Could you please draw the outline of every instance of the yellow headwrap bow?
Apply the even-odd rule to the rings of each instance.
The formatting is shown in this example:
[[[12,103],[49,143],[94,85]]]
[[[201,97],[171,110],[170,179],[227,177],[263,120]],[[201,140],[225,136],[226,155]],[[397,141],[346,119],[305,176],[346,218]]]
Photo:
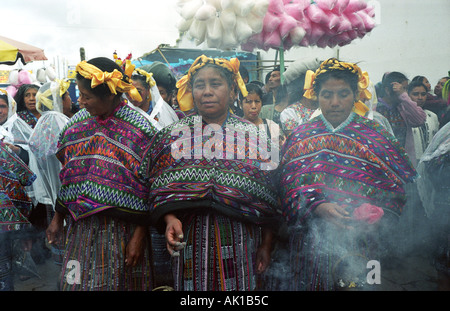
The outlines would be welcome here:
[[[68,80],[63,80],[55,79],[55,80],[59,85],[60,92],[59,93],[60,97],[62,97],[67,91],[70,86],[70,81]]]
[[[214,64],[224,68],[233,73],[235,81],[241,92],[245,98],[248,94],[244,82],[240,74],[239,69],[240,63],[237,58],[233,58],[229,60],[224,59],[220,58],[210,58],[204,55],[200,55],[193,63],[188,71],[188,73],[179,80],[176,85],[178,89],[177,98],[179,104],[180,110],[185,111],[191,110],[194,106],[192,94],[192,91],[190,87],[190,82],[195,73],[200,69],[207,64]]]
[[[128,93],[132,98],[138,101],[143,101],[138,91],[133,85],[122,80],[123,76],[121,72],[116,69],[112,72],[104,72],[95,66],[86,62],[87,61],[81,61],[76,67],[76,71],[81,74],[84,78],[92,80],[91,83],[91,88],[94,88],[101,84],[106,83],[112,94],[117,94],[117,91],[124,93]]]
[[[304,97],[311,99],[316,99],[316,95],[314,89],[315,79],[320,75],[328,71],[333,70],[339,70],[348,71],[358,76],[358,85],[359,99],[354,105],[354,111],[360,115],[364,116],[369,109],[364,103],[363,101],[372,98],[371,92],[367,90],[370,82],[368,74],[365,70],[364,73],[356,64],[345,62],[341,62],[334,58],[330,58],[322,63],[318,69],[314,72],[310,70],[306,71],[304,90],[305,88]]]
[[[137,68],[133,71],[136,73],[145,77],[147,85],[148,84],[150,88],[150,89],[156,85],[156,81],[152,78],[153,74],[154,73],[149,73],[141,69]],[[150,90],[149,95],[149,100],[152,100],[152,95]]]

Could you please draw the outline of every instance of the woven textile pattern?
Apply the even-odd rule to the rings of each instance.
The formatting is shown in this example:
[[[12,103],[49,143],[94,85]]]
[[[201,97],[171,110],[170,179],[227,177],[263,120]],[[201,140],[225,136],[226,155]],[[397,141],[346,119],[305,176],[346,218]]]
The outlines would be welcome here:
[[[62,131],[57,156],[63,166],[60,175],[62,182],[59,198],[64,202],[74,218],[78,219],[109,208],[120,208],[130,212],[147,212],[148,186],[138,173],[142,157],[142,152],[148,148],[150,141],[156,133],[155,129],[143,115],[126,105],[122,104],[112,117],[100,122],[97,118],[91,117],[86,110],[82,110],[73,117]]]
[[[136,226],[115,218],[105,217],[99,214],[76,221],[70,220],[68,226],[66,244],[61,272],[60,287],[62,291],[148,291],[153,289],[152,268],[148,244],[144,247],[142,260],[135,267],[125,267],[125,249],[132,236]],[[79,264],[78,271],[70,264],[71,260]],[[150,241],[149,234],[145,241]],[[79,277],[78,281],[72,278]]]
[[[183,223],[187,225],[185,229],[186,239],[186,246],[174,263],[175,279],[175,289],[189,291],[244,291],[255,290],[256,284],[256,270],[255,263],[257,246],[261,243],[260,229],[253,225],[240,222],[218,214],[196,215],[190,214],[183,219]]]
[[[29,225],[27,218],[32,208],[32,202],[31,200],[25,191],[24,186],[29,186],[37,178],[28,167],[12,152],[2,143],[0,143],[0,228],[0,232],[18,230]]]
[[[155,141],[144,160],[143,166],[151,181],[151,194],[152,212],[161,208],[166,204],[179,201],[208,199],[220,203],[241,216],[270,217],[277,202],[276,194],[273,185],[273,170],[268,169],[265,165],[270,166],[271,162],[270,155],[261,153],[261,140],[267,146],[268,139],[264,132],[258,132],[254,125],[234,115],[230,115],[223,127],[217,127],[215,131],[209,131],[207,124],[203,122],[199,116],[187,117],[159,132]],[[239,136],[247,132],[247,136]],[[239,142],[238,137],[244,138]]]
[[[353,113],[336,131],[331,129],[329,124],[322,115],[307,123],[302,125],[295,129],[283,148],[280,175],[282,207],[284,216],[290,221],[299,216],[300,220],[307,216],[313,208],[322,202],[332,202],[355,208],[363,203],[371,203],[395,214],[399,215],[405,202],[404,184],[414,178],[415,172],[404,150],[394,138],[377,123]]]

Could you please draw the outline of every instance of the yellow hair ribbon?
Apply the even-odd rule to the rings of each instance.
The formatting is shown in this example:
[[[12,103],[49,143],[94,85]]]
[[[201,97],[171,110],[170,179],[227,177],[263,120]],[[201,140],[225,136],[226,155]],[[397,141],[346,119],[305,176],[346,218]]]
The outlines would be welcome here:
[[[117,94],[117,91],[124,93],[128,93],[131,97],[137,101],[143,101],[138,91],[133,85],[122,80],[123,76],[121,72],[116,69],[113,70],[113,72],[104,72],[95,66],[86,62],[87,61],[81,61],[76,67],[76,71],[81,74],[85,78],[91,80],[91,88],[94,88],[101,84],[106,83],[112,94]]]
[[[177,98],[179,104],[180,110],[185,111],[191,110],[194,106],[192,94],[192,90],[190,88],[190,81],[197,71],[207,64],[214,64],[224,68],[234,74],[234,79],[237,85],[244,97],[248,95],[244,82],[240,74],[239,69],[240,63],[237,58],[233,58],[229,60],[224,59],[220,58],[210,58],[204,55],[200,55],[193,63],[188,71],[188,73],[179,80],[176,85],[178,89]]]
[[[360,115],[364,116],[369,109],[364,103],[363,101],[371,98],[372,97],[371,93],[367,89],[370,83],[369,77],[366,71],[363,72],[356,64],[345,62],[341,62],[334,58],[330,58],[322,63],[318,69],[314,72],[310,70],[306,71],[304,89],[305,91],[303,96],[310,99],[317,99],[317,96],[314,91],[314,86],[316,78],[320,75],[328,71],[337,70],[348,71],[358,76],[358,95],[359,99],[355,102],[354,111]]]
[[[152,80],[153,73],[149,73],[141,69],[137,68],[134,71],[143,76],[146,78],[146,82],[150,87],[154,87],[156,84],[155,80],[153,78]]]
[[[52,96],[52,90],[53,89],[49,88],[48,89],[41,93],[39,91],[36,95],[37,100],[38,99],[36,108],[42,111],[44,110],[40,108],[43,106],[47,107],[48,110],[53,111],[53,100],[49,99],[51,98],[48,98]]]
[[[62,80],[56,79],[54,80],[58,83],[60,92],[59,91],[59,96],[62,97],[67,91],[70,86],[70,81],[68,80]]]

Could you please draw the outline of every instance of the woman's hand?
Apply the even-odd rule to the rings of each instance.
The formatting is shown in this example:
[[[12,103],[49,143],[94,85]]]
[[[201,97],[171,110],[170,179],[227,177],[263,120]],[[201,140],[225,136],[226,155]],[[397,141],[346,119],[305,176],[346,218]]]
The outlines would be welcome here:
[[[260,246],[258,248],[256,255],[256,272],[259,274],[263,273],[266,270],[270,263],[271,258],[271,254],[273,247],[273,234],[271,230],[269,229],[263,229],[262,236],[262,242]]]
[[[125,255],[125,264],[129,267],[133,267],[137,265],[142,259],[144,255],[146,242],[147,232],[147,227],[143,226],[137,226],[129,242],[127,243]]]
[[[348,225],[352,219],[349,213],[345,209],[345,208],[338,205],[334,203],[322,203],[317,206],[314,212],[316,215],[322,218],[327,221],[332,223],[343,228],[350,229],[353,227]]]
[[[179,251],[184,248],[186,242],[182,242],[183,238],[183,234],[182,225],[181,221],[173,214],[167,214],[164,218],[166,225],[166,229],[165,234],[167,245],[167,250],[171,256],[179,256]]]
[[[49,244],[54,244],[58,245],[61,237],[62,237],[64,221],[64,215],[59,212],[55,212],[55,214],[51,222],[47,228],[46,230],[46,234]]]

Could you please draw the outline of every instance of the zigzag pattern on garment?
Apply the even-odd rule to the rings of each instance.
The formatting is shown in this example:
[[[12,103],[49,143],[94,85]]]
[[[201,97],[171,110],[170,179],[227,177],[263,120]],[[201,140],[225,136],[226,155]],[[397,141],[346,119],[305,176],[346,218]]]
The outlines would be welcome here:
[[[280,182],[282,186],[281,198],[283,203],[283,214],[290,217],[310,211],[304,209],[305,204],[313,204],[322,200],[355,207],[362,203],[369,202],[399,215],[406,200],[404,186],[406,182],[411,182],[416,173],[404,150],[388,132],[380,129],[380,125],[355,114],[349,123],[335,131],[328,130],[322,116],[296,128],[284,148],[280,172]]]
[[[163,187],[170,190],[180,189],[180,184],[183,190],[189,189],[194,192],[198,189],[203,189],[203,191],[211,191],[210,188],[215,189],[212,191],[220,192],[227,196],[235,195],[237,199],[244,198],[248,199],[252,196],[260,197],[265,201],[275,204],[273,197],[274,193],[267,192],[267,186],[264,185],[248,176],[240,175],[230,171],[226,172],[218,170],[213,167],[192,167],[181,170],[164,172],[153,181],[152,189]],[[223,191],[218,191],[217,188],[223,189]],[[242,195],[247,192],[250,195]],[[190,183],[190,181],[195,181],[195,183]]]
[[[270,162],[270,159],[249,158],[250,148],[254,147],[256,155],[258,155],[257,140],[259,132],[257,127],[249,122],[231,114],[222,128],[221,142],[224,148],[215,156],[208,153],[210,146],[206,145],[206,156],[201,149],[199,153],[196,147],[205,148],[204,142],[210,143],[209,139],[215,135],[204,134],[204,127],[208,125],[202,122],[199,116],[187,117],[161,130],[155,138],[151,148],[147,151],[149,155],[144,158],[143,162],[150,180],[151,188],[150,200],[153,210],[172,202],[184,200],[196,200],[208,198],[221,203],[238,213],[255,216],[264,215],[273,215],[277,199],[276,192],[272,180],[272,172],[261,168],[263,163]],[[173,144],[190,148],[186,157],[175,158],[172,153]],[[241,144],[236,143],[238,135],[246,130],[249,135],[242,135]],[[183,139],[190,138],[190,144],[182,145]],[[232,142],[234,146],[227,151],[227,142]],[[180,139],[181,133],[185,133],[189,131],[187,135]],[[269,138],[264,133],[259,139]]]
[[[126,207],[132,210],[142,211],[148,209],[143,198],[137,196],[134,189],[124,189],[128,187],[125,185],[100,184],[87,180],[78,184],[70,183],[60,190],[60,197],[66,202],[75,202],[81,197],[88,199],[99,205],[104,205],[122,207]]]
[[[82,110],[73,117],[63,130],[58,149],[57,156],[63,165],[60,175],[63,181],[60,192],[60,197],[75,218],[81,218],[85,216],[107,208],[117,208],[125,210],[131,213],[149,210],[147,205],[149,186],[139,175],[143,152],[148,148],[156,130],[147,118],[137,111],[124,104],[115,112],[113,116],[99,123],[96,117],[91,117],[86,110]]]

